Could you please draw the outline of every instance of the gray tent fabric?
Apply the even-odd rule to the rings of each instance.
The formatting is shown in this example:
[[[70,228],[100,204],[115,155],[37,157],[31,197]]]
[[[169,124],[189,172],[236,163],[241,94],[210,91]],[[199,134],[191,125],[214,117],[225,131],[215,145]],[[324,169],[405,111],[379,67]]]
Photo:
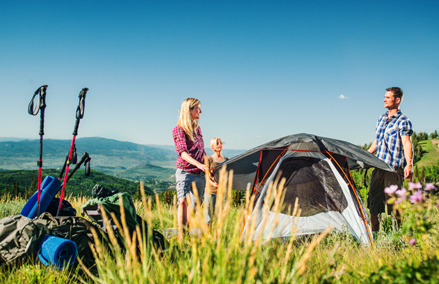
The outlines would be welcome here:
[[[349,169],[366,168],[377,168],[388,171],[394,172],[393,168],[365,150],[351,143],[345,141],[318,136],[311,134],[302,133],[287,136],[274,140],[256,147],[223,163],[221,166],[215,169],[215,174],[218,175],[220,167],[226,166],[228,171],[233,170],[234,174],[233,190],[247,190],[248,183],[252,183],[259,163],[260,155],[260,151],[264,149],[280,149],[289,148],[287,153],[294,149],[304,151],[313,151],[322,152],[327,151],[331,153],[335,153],[348,158],[348,163]]]
[[[348,230],[356,240],[365,245],[369,244],[374,240],[370,230],[368,217],[349,170],[360,168],[378,168],[394,173],[394,169],[365,150],[355,145],[345,141],[303,133],[288,136],[263,144],[229,160],[215,169],[215,174],[219,175],[219,169],[225,166],[228,171],[233,170],[233,190],[246,190],[250,184],[251,194],[255,196],[255,203],[252,213],[248,216],[249,220],[256,220],[255,240],[261,233],[263,237],[279,238],[290,237],[292,226],[296,227],[295,235],[302,235],[320,233],[331,225],[337,232]],[[284,190],[285,196],[284,200],[285,210],[278,213],[268,211],[269,222],[262,224],[262,209],[269,185],[278,177],[286,179]],[[291,208],[297,197],[303,214],[299,217],[290,216]],[[246,223],[243,233],[247,233],[248,228]],[[274,218],[278,218],[278,222],[274,222]]]

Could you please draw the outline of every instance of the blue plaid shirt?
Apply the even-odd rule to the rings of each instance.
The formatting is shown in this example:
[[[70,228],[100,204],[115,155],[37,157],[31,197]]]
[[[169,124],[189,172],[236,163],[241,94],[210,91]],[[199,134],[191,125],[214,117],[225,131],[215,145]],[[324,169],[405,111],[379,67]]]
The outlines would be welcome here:
[[[392,116],[388,118],[387,112],[381,116],[378,120],[376,128],[376,140],[377,146],[376,150],[378,158],[397,169],[399,167],[405,168],[406,162],[404,155],[402,140],[401,136],[406,135],[411,136],[413,132],[411,121],[398,110],[398,112]]]

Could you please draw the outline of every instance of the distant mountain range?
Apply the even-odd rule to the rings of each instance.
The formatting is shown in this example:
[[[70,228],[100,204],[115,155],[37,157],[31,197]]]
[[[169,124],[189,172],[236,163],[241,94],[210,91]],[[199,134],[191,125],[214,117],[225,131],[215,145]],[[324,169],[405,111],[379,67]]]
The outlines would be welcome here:
[[[11,137],[0,137],[0,142],[8,141],[12,141],[15,142],[25,140],[30,140],[28,139],[23,138]]]
[[[132,180],[149,180],[153,179],[157,180],[172,181],[175,170],[175,163],[177,156],[173,146],[169,145],[143,145],[103,138],[95,137],[90,138],[78,138],[75,142],[78,159],[79,161],[85,151],[91,156],[91,169],[122,178]],[[39,139],[30,140],[18,138],[4,137],[0,137],[0,170],[32,170],[37,169],[37,163],[39,155]],[[44,139],[43,144],[43,168],[61,169],[70,148],[71,140],[64,140]],[[243,150],[224,150],[225,156],[232,157],[243,152]],[[213,153],[211,149],[206,149],[206,153],[210,155]]]

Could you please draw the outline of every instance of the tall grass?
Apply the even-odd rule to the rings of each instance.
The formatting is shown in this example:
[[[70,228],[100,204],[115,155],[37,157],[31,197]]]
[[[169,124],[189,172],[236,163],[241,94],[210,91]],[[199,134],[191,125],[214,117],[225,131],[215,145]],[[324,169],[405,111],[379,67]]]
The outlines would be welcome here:
[[[254,239],[255,220],[248,217],[248,213],[254,202],[248,195],[244,206],[233,207],[231,203],[231,188],[226,186],[232,177],[223,172],[220,180],[215,213],[216,221],[211,230],[204,222],[204,210],[198,202],[195,209],[189,211],[189,232],[181,240],[176,237],[170,239],[170,249],[163,253],[151,246],[138,232],[130,236],[122,223],[119,230],[125,232],[126,252],[105,250],[101,245],[96,252],[96,263],[99,276],[89,274],[90,278],[99,283],[283,283],[351,283],[369,281],[369,276],[383,268],[400,263],[412,263],[417,260],[424,260],[437,254],[433,236],[424,247],[407,245],[406,237],[393,230],[384,230],[376,236],[375,246],[366,247],[356,242],[349,233],[329,233],[329,229],[321,234],[305,240],[296,240],[293,236],[286,242],[276,240],[264,241],[261,235]],[[135,203],[140,212],[150,226],[157,228],[176,227],[176,199],[173,206],[162,205],[157,201],[154,210],[150,201],[143,195],[143,204]],[[265,217],[269,208],[276,213],[280,213],[282,200],[282,183],[276,183],[269,189],[262,212]],[[242,235],[243,222],[247,222],[248,234]],[[299,215],[301,211],[296,208],[293,215]],[[438,219],[437,209],[432,217]],[[268,221],[264,216],[262,223]]]
[[[8,193],[7,195],[3,195],[0,199],[0,218],[2,218],[13,215],[20,214],[21,211],[25,203],[26,202],[22,199],[17,197],[10,198],[12,197]]]
[[[248,219],[247,215],[254,201],[248,197],[245,205],[237,208],[232,206],[232,188],[225,186],[233,184],[225,171],[221,175],[217,198],[213,229],[209,228],[205,222],[204,211],[199,201],[194,209],[189,210],[189,226],[188,231],[192,234],[186,234],[183,239],[171,238],[169,251],[164,252],[158,251],[143,238],[139,231],[130,236],[125,224],[119,224],[119,231],[124,233],[126,250],[123,254],[120,250],[107,251],[101,244],[96,251],[96,263],[99,276],[89,275],[94,281],[102,283],[250,283],[298,282],[307,270],[307,263],[311,257],[313,251],[321,241],[328,231],[311,239],[307,244],[298,249],[294,242],[294,237],[284,243],[276,241],[271,242],[263,241],[262,235],[254,239],[256,224],[254,219]],[[156,216],[161,227],[171,224],[175,225],[170,216],[175,220],[176,212],[176,206],[170,207],[163,206],[157,201],[157,207],[154,213],[150,201],[143,195],[143,216],[150,226],[154,226],[152,219]],[[281,208],[282,186],[274,184],[269,190],[263,210],[263,224],[268,210],[272,206],[277,214]],[[248,233],[241,235],[243,221],[247,219]],[[113,245],[117,247],[117,242],[109,232]]]

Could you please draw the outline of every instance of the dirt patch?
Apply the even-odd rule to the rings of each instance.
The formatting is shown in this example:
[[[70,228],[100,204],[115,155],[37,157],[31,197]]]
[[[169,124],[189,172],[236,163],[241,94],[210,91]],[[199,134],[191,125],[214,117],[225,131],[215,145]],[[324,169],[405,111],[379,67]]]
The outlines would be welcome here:
[[[434,149],[439,152],[439,140],[432,140],[432,144]]]

